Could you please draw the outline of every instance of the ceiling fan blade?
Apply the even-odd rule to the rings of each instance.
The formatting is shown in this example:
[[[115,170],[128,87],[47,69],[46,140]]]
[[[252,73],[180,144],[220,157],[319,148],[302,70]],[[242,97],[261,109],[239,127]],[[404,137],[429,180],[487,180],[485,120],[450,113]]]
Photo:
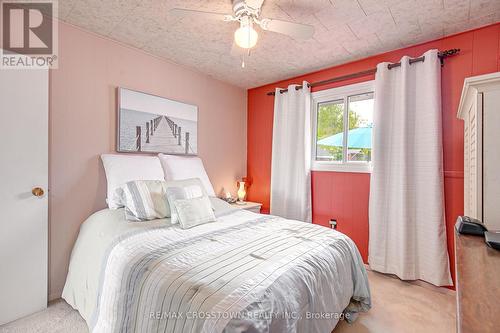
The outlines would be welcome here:
[[[302,24],[280,20],[272,19],[263,19],[260,24],[262,29],[279,33],[287,35],[294,38],[305,39],[311,38],[314,34],[314,27],[310,25]]]
[[[246,2],[247,6],[253,9],[259,9],[261,8],[264,1],[265,0],[246,0]]]
[[[170,10],[170,14],[171,13],[177,16],[182,17],[190,16],[192,17],[196,16],[200,18],[203,18],[224,21],[231,21],[232,19],[232,15],[228,14],[219,13],[202,11],[186,9],[178,8],[174,8]]]

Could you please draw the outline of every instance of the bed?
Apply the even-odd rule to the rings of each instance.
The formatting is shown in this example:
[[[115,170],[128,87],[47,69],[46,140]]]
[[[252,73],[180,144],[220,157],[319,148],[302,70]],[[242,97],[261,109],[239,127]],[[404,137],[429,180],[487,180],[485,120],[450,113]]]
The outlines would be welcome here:
[[[353,321],[358,313],[370,309],[371,301],[367,276],[360,254],[351,239],[339,232],[312,224],[236,209],[216,198],[210,198],[218,221],[187,229],[171,224],[169,219],[160,219],[139,223],[125,221],[123,209],[106,209],[93,214],[83,223],[72,253],[69,270],[62,297],[84,318],[92,332],[317,332],[331,332],[339,320]]]

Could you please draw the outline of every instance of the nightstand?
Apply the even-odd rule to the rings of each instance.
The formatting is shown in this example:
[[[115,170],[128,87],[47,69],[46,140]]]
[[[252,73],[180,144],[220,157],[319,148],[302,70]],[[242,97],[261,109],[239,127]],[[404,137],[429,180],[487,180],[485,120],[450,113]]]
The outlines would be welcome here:
[[[260,213],[261,211],[262,204],[260,203],[258,203],[246,201],[245,204],[239,204],[235,203],[230,205],[234,207],[235,208],[242,209],[251,211],[255,213]]]

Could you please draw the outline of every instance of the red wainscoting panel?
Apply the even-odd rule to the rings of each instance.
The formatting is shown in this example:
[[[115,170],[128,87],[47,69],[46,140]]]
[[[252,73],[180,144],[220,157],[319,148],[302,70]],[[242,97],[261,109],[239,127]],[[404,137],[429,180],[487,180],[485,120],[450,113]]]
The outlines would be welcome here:
[[[370,175],[365,173],[325,172],[312,172],[312,191],[313,219],[314,223],[329,227],[329,223],[330,219],[337,219],[337,229],[341,232],[349,236],[357,245],[362,255],[364,261],[367,262],[368,246],[368,207]]]
[[[473,44],[473,57],[472,70],[474,75],[490,73],[497,71],[498,66],[499,44],[499,40],[498,36],[499,26],[491,26],[484,29],[474,31]]]
[[[248,115],[247,170],[248,176],[252,178],[252,184],[248,192],[249,200],[263,203],[263,212],[269,212],[273,115],[274,98],[266,95],[267,91],[272,91],[277,87],[284,87],[292,83],[299,83],[304,80],[314,82],[375,67],[378,63],[386,61],[393,62],[398,61],[403,55],[418,56],[430,49],[435,48],[442,50],[454,48],[461,48],[460,55],[447,59],[442,71],[442,105],[446,219],[450,264],[454,280],[453,226],[457,216],[463,214],[463,124],[456,117],[464,78],[471,76],[500,71],[500,22],[486,27],[406,48],[393,51],[357,61],[249,90],[248,95]],[[315,171],[312,176],[313,222],[326,226],[331,218],[338,219],[338,230],[345,233],[355,241],[365,261],[368,256],[368,218],[369,174],[355,173],[323,172]],[[373,76],[365,77],[321,87],[317,87],[314,91],[370,80]]]

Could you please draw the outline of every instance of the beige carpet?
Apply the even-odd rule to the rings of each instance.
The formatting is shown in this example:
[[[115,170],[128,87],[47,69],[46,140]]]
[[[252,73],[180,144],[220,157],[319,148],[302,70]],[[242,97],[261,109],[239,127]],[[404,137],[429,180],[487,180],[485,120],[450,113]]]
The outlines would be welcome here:
[[[368,271],[372,296],[372,309],[368,312],[360,315],[357,321],[352,326],[344,322],[339,323],[333,332],[337,333],[452,333],[456,332],[456,307],[455,292],[447,289],[434,287],[430,285],[424,286],[412,283],[405,282],[393,277]]]
[[[373,307],[368,313],[362,314],[352,326],[342,321],[333,332],[338,333],[426,333],[430,332],[439,333],[450,333],[455,332],[455,302],[454,293],[450,291],[403,282],[395,278],[372,272],[369,272],[370,285],[373,299]],[[37,313],[0,327],[0,332],[45,333],[83,333],[89,332],[85,323],[78,313],[61,299],[50,304],[46,310]]]

